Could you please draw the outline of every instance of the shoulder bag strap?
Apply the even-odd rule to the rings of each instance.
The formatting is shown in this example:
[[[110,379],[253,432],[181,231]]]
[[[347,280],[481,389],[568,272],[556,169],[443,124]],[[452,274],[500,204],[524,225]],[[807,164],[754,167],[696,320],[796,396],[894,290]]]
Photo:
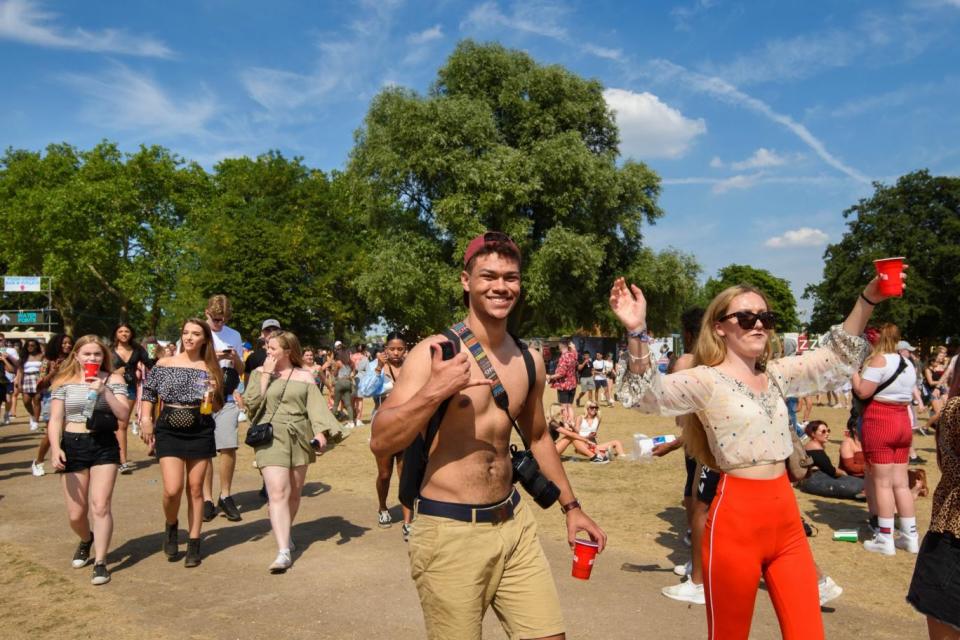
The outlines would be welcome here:
[[[900,359],[898,367],[892,376],[877,386],[875,392],[871,395],[871,399],[895,381],[907,367],[907,363],[903,356],[898,354]]]
[[[424,439],[426,456],[429,454],[430,448],[445,414],[451,398],[446,398],[440,405],[431,417],[428,423]],[[459,352],[460,339],[450,328],[446,328],[442,331],[442,335],[453,344],[455,353]]]
[[[519,436],[525,448],[530,448],[516,420],[509,412],[509,397],[498,376],[493,366],[478,340],[469,328],[461,321],[452,327],[453,332],[457,334],[474,357],[481,369],[485,377],[493,382],[491,389],[495,404],[505,412]],[[535,384],[535,369],[531,366],[533,362],[532,357],[524,344],[517,340],[528,373],[528,381],[532,379]]]
[[[287,379],[285,381],[281,391],[281,395],[279,400],[272,413],[270,419],[265,422],[271,423],[277,412],[284,396],[287,386],[292,376],[293,370],[292,367]],[[272,379],[271,379],[266,390],[264,392],[264,402],[266,402],[266,395],[269,390],[269,388],[272,383]],[[263,373],[261,370],[261,376]],[[260,425],[260,422],[256,423]]]

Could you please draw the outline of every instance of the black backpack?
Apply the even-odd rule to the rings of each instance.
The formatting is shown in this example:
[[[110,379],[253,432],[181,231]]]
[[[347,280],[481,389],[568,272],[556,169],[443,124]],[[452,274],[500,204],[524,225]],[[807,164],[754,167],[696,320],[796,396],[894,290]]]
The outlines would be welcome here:
[[[399,485],[399,496],[401,504],[412,510],[414,502],[418,497],[423,483],[431,446],[448,407],[451,397],[444,400],[429,420],[425,434],[418,434],[414,440],[403,452],[403,465]],[[526,344],[511,334],[520,350],[526,369],[528,381],[528,392],[535,385],[536,373],[533,359]],[[443,336],[454,345],[454,354],[460,351],[460,338],[449,327],[442,331]]]

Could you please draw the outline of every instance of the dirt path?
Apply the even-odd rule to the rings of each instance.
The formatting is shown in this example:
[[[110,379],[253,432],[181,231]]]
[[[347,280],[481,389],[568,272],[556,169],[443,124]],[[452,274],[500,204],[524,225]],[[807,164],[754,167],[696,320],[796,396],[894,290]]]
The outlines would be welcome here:
[[[76,541],[67,524],[57,475],[31,477],[28,463],[40,436],[28,433],[22,420],[0,429],[0,550],[6,560],[1,567],[0,638],[223,638],[283,638],[391,639],[424,637],[423,625],[398,526],[383,531],[376,526],[373,481],[375,469],[367,444],[369,427],[363,427],[310,468],[306,492],[293,534],[298,544],[294,566],[286,575],[272,576],[265,571],[276,551],[249,451],[242,449],[235,490],[244,520],[233,524],[220,517],[203,528],[203,564],[193,571],[166,561],[160,551],[161,513],[159,471],[137,440],[131,447],[136,473],[119,477],[113,507],[116,523],[109,560],[114,580],[101,589],[89,586],[90,568],[75,571],[68,566]],[[685,605],[661,597],[659,589],[676,581],[671,566],[686,559],[678,535],[683,525],[677,499],[680,460],[664,460],[652,465],[620,462],[604,466],[567,462],[567,468],[582,501],[611,536],[611,547],[600,558],[589,583],[569,578],[570,554],[563,541],[562,517],[552,511],[537,514],[572,638],[704,638],[705,608]],[[902,554],[883,563],[850,545],[823,541],[831,535],[826,520],[849,521],[849,506],[820,498],[822,540],[814,539],[814,552],[847,591],[824,615],[828,637],[849,637],[869,628],[873,638],[921,638],[925,624],[901,602],[913,562]],[[665,424],[621,410],[607,410],[609,435],[624,438],[645,427],[649,434]],[[779,636],[768,596],[760,591],[752,636],[760,639]],[[492,612],[485,621],[485,637],[504,637]]]

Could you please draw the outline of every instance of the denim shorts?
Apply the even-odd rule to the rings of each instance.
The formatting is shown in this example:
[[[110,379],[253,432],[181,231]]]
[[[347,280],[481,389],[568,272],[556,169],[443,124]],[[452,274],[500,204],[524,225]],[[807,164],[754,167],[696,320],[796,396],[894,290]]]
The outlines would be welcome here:
[[[88,432],[84,433],[64,432],[61,437],[61,447],[66,458],[65,472],[76,472],[88,469],[93,466],[112,464],[120,465],[120,455],[119,446],[115,432]]]
[[[960,630],[960,538],[951,535],[933,531],[928,531],[921,544],[908,594],[906,599],[918,612]]]

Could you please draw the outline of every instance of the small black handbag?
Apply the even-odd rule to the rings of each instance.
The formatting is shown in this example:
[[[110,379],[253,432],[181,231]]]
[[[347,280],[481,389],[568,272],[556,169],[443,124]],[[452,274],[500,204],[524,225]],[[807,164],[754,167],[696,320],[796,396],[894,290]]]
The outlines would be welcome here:
[[[269,420],[265,422],[260,422],[251,426],[248,430],[244,441],[246,445],[256,448],[271,443],[274,435],[272,423],[272,420],[278,410],[284,396],[287,384],[292,376],[293,370],[291,369],[290,373],[282,388],[280,398]]]
[[[116,432],[118,429],[118,419],[111,410],[94,410],[91,416],[87,418],[86,423],[87,430],[93,432]]]

